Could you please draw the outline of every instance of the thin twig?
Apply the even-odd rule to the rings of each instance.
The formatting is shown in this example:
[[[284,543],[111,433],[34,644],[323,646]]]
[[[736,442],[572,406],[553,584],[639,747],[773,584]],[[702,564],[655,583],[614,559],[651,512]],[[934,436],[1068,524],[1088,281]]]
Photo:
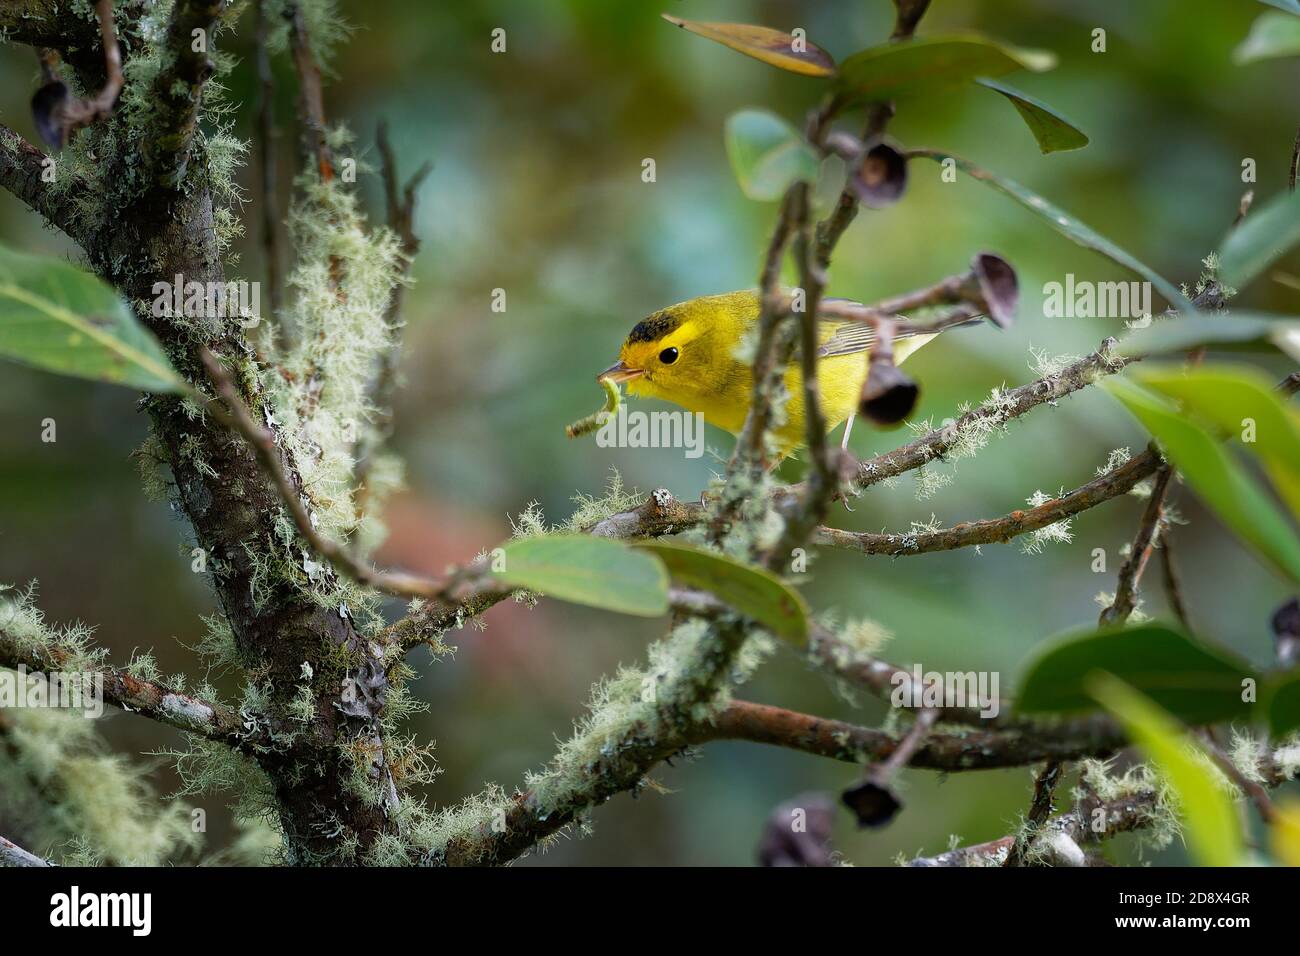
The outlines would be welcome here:
[[[1266,790],[1258,781],[1248,778],[1227,754],[1225,754],[1208,731],[1202,731],[1199,735],[1200,743],[1217,765],[1254,804],[1261,819],[1265,824],[1272,824],[1276,817],[1276,811]]]
[[[285,472],[273,432],[257,423],[240,397],[232,379],[217,357],[204,347],[200,354],[210,381],[226,406],[226,412],[214,405],[207,406],[209,412],[223,424],[239,433],[254,451],[265,473],[273,482],[298,531],[317,554],[325,559],[337,570],[358,582],[394,596],[463,601],[472,593],[477,573],[466,570],[457,571],[441,579],[377,570],[351,555],[345,548],[319,534],[297,488]]]
[[[320,180],[328,184],[334,177],[334,161],[328,141],[323,99],[322,78],[319,66],[315,58],[300,3],[291,3],[286,7],[284,15],[289,21],[289,33],[292,56],[299,83],[298,109],[305,151],[314,158]]]
[[[1005,860],[1002,866],[1011,868],[1024,866],[1027,852],[1034,839],[1055,808],[1053,802],[1056,787],[1062,774],[1063,766],[1062,761],[1050,761],[1036,777],[1033,796],[1029,812],[1023,826]]]
[[[1175,617],[1189,634],[1193,631],[1183,594],[1174,556],[1173,537],[1167,527],[1162,535],[1160,551],[1163,585],[1169,605]]]
[[[1052,403],[1093,383],[1101,376],[1117,372],[1134,360],[1111,352],[1117,340],[1107,338],[1097,351],[1055,373],[1018,387],[1000,392],[996,403],[986,404],[956,419],[953,423],[932,431],[910,443],[862,462],[858,470],[857,483],[860,488],[865,488],[919,467],[946,454],[970,427],[978,423],[983,427],[1003,424],[1044,403]]]
[[[395,154],[389,139],[387,122],[380,121],[376,137],[380,156],[386,203],[388,225],[400,239],[402,255],[402,279],[392,289],[385,316],[385,324],[390,329],[391,340],[381,357],[372,392],[372,403],[377,410],[373,440],[363,442],[357,453],[354,474],[357,515],[364,514],[369,493],[368,477],[376,455],[393,431],[393,393],[397,384],[397,372],[402,348],[402,308],[407,278],[421,242],[414,230],[416,192],[434,168],[431,161],[424,162],[404,185],[400,182]]]
[[[44,84],[32,103],[42,136],[54,149],[60,149],[79,130],[102,120],[112,113],[124,83],[121,56],[115,25],[112,0],[97,0],[94,7],[99,30],[99,41],[103,51],[105,82],[97,94],[84,98],[71,95],[57,72],[58,55],[53,49],[43,48],[38,51]]]
[[[839,452],[828,447],[826,420],[821,404],[818,370],[820,360],[818,315],[827,278],[813,244],[809,188],[801,191],[801,204],[797,214],[795,252],[799,265],[804,295],[803,311],[799,318],[799,343],[806,444],[811,465],[803,496],[796,514],[788,518],[780,538],[767,556],[768,567],[776,571],[785,564],[793,550],[804,545],[815,527],[825,520],[831,502],[840,491]]]
[[[850,532],[832,528],[820,528],[814,539],[818,544],[866,553],[904,556],[986,544],[1003,543],[1013,538],[1051,525],[1126,493],[1161,466],[1159,454],[1149,451],[1139,455],[1071,492],[1032,508],[1014,511],[999,518],[963,523],[937,531],[902,534]]]
[[[1156,472],[1155,481],[1128,556],[1119,571],[1116,594],[1112,604],[1101,612],[1098,623],[1102,626],[1122,626],[1136,607],[1138,586],[1152,550],[1156,543],[1162,521],[1164,502],[1173,474],[1173,469],[1166,464]]]
[[[1288,192],[1294,192],[1296,187],[1298,170],[1300,172],[1300,127],[1297,127],[1289,168],[1288,183]]]
[[[788,313],[788,302],[779,291],[780,270],[786,249],[797,227],[798,210],[806,201],[807,184],[801,181],[791,185],[783,197],[760,275],[761,314],[758,321],[759,335],[755,353],[754,372],[750,408],[737,441],[729,467],[729,472],[745,469],[751,478],[759,478],[767,468],[766,436],[772,420],[773,395],[780,382],[779,355],[781,343],[777,334],[784,318]]]
[[[260,170],[261,206],[261,236],[266,269],[269,301],[272,315],[280,319],[282,312],[281,256],[279,246],[279,204],[277,200],[277,181],[276,144],[278,139],[274,111],[274,77],[268,46],[266,8],[267,0],[255,0],[255,30],[256,64],[258,81],[257,112]]]

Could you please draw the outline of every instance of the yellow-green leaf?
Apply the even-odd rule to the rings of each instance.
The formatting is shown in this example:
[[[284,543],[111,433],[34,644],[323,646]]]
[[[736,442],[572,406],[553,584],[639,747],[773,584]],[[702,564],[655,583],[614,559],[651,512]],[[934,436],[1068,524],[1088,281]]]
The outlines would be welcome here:
[[[1300,18],[1282,13],[1264,12],[1254,21],[1246,38],[1234,51],[1232,60],[1239,65],[1266,59],[1300,55]]]
[[[1300,519],[1300,416],[1294,408],[1284,403],[1268,379],[1252,367],[1214,364],[1187,369],[1150,366],[1132,372],[1134,379],[1143,385],[1178,401],[1185,411],[1216,426],[1240,442],[1242,448],[1260,458],[1274,485],[1296,517]]]
[[[741,614],[752,619],[782,638],[798,646],[807,643],[809,611],[801,595],[770,572],[744,564],[723,555],[669,542],[647,541],[637,545],[661,559],[672,578],[680,583],[711,593]]]
[[[0,246],[0,356],[53,372],[161,393],[185,391],[186,386],[172,368],[160,345],[110,285],[60,259],[30,255]]]
[[[1276,812],[1274,821],[1270,829],[1270,847],[1275,857],[1284,865],[1290,867],[1300,867],[1300,802],[1293,798],[1278,801],[1275,808]]]
[[[844,104],[868,101],[882,101],[959,86],[981,77],[996,77],[1017,70],[1044,71],[1055,66],[1056,56],[1048,51],[1019,49],[976,34],[921,38],[887,43],[860,51],[846,59],[840,68],[836,83],[837,94]]]
[[[557,599],[632,615],[657,616],[666,613],[668,605],[668,576],[663,564],[652,555],[616,541],[584,535],[539,535],[510,542],[497,561],[493,574],[506,584],[540,592]]]
[[[1244,863],[1244,846],[1239,817],[1219,774],[1211,765],[1210,758],[1184,731],[1177,721],[1146,697],[1112,675],[1098,671],[1089,678],[1089,685],[1096,699],[1123,723],[1130,738],[1145,753],[1168,784],[1183,823],[1184,840],[1193,859],[1202,866],[1235,866]]]
[[[1103,383],[1156,438],[1165,453],[1197,493],[1238,536],[1293,582],[1300,582],[1300,540],[1286,518],[1244,468],[1230,456],[1221,443],[1203,428],[1183,415],[1163,398],[1127,380],[1113,379]]]
[[[1218,254],[1220,262],[1219,277],[1224,284],[1237,289],[1243,289],[1261,273],[1300,241],[1300,194],[1280,193],[1252,210],[1251,214],[1233,229],[1222,242]]]
[[[739,185],[748,198],[763,201],[779,201],[791,184],[799,180],[815,181],[820,167],[820,160],[796,129],[777,116],[764,110],[748,109],[731,114],[725,123],[725,141],[728,157]]]
[[[831,56],[804,37],[766,27],[744,24],[691,21],[663,13],[662,18],[683,29],[722,44],[736,51],[787,71],[807,76],[827,77],[835,74],[835,62]]]
[[[1016,89],[991,79],[982,78],[975,80],[978,84],[999,93],[1011,102],[1031,132],[1043,154],[1079,149],[1088,145],[1090,138],[1056,111],[1042,102]]]
[[[1284,348],[1283,336],[1300,332],[1300,322],[1295,317],[1263,313],[1233,311],[1229,313],[1205,312],[1154,320],[1147,326],[1133,330],[1120,343],[1118,353],[1129,358],[1188,351],[1203,345],[1211,345],[1221,350],[1257,350],[1261,347]]]

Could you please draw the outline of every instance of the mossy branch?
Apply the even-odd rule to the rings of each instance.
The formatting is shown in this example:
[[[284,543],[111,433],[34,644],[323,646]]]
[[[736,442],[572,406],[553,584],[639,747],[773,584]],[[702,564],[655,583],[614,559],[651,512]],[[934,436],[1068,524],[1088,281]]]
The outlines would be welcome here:
[[[0,33],[11,42],[55,50],[79,67],[99,67],[103,59],[99,46],[100,31],[97,23],[76,14],[67,0],[6,0],[0,6]],[[118,0],[116,7],[119,22],[136,20],[144,6],[144,0]]]
[[[1033,859],[1037,846],[1047,843],[1049,859],[1060,854],[1051,845],[1052,841],[1065,840],[1074,845],[1071,855],[1077,854],[1075,865],[1087,865],[1081,850],[1123,833],[1159,826],[1168,816],[1162,812],[1166,796],[1156,789],[1141,786],[1105,801],[1087,793],[1079,794],[1074,808],[1042,823],[1036,830],[1037,836],[1030,841],[1024,852]],[[930,857],[917,857],[906,864],[919,867],[984,866],[1002,866],[1017,843],[1017,834],[1011,834],[992,841],[955,849]],[[1295,778],[1294,756],[1279,750],[1265,756],[1259,769],[1260,785],[1274,789]]]
[[[820,528],[815,538],[816,543],[869,554],[910,555],[1004,542],[1060,522],[1128,492],[1162,467],[1163,461],[1155,451],[1146,451],[1071,492],[1025,510],[1016,510],[1002,517],[958,524],[952,527],[933,531],[903,534],[849,532],[831,528]]]
[[[854,764],[886,760],[900,752],[901,738],[887,732],[738,699],[729,703],[713,717],[694,722],[673,733],[657,735],[638,723],[605,748],[612,756],[570,782],[568,789],[548,794],[543,802],[533,788],[517,791],[505,808],[472,805],[477,817],[457,822],[457,836],[430,860],[450,865],[498,864],[508,862],[575,821],[588,809],[619,792],[636,789],[654,766],[686,748],[719,741],[745,741],[787,748]],[[1014,731],[929,732],[918,736],[905,756],[908,766],[945,773],[1030,765],[1045,760],[1109,755],[1124,744],[1124,736],[1110,723],[1072,725],[1031,734]]]
[[[0,185],[74,240],[81,241],[82,235],[76,224],[76,197],[84,192],[86,185],[75,181],[63,184],[57,191],[43,177],[51,158],[12,129],[0,123]]]
[[[105,702],[172,727],[222,742],[241,750],[248,750],[259,743],[257,736],[248,734],[238,713],[222,704],[206,701],[174,690],[156,682],[140,679],[123,670],[96,666],[92,673],[103,680],[103,693]],[[71,660],[66,652],[56,647],[35,648],[0,628],[0,666],[11,668],[22,666],[45,673],[68,670],[82,672],[84,662]]]
[[[166,188],[177,188],[184,179],[201,109],[203,87],[216,68],[210,54],[214,31],[227,6],[225,0],[176,0],[167,28],[165,50],[172,60],[155,78],[152,93],[155,109],[155,126],[148,140],[147,159],[151,180]]]
[[[4,837],[0,835],[0,866],[22,868],[47,868],[54,865],[44,859],[31,853]]]

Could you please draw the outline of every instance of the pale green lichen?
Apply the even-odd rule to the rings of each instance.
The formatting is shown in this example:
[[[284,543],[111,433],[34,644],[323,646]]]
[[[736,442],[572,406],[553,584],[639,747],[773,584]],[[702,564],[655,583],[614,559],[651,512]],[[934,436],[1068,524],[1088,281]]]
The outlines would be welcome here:
[[[703,683],[711,660],[723,652],[716,626],[693,620],[676,626],[665,640],[650,646],[645,668],[622,667],[615,676],[596,683],[586,715],[576,723],[574,735],[562,743],[553,759],[541,770],[527,775],[528,806],[541,818],[557,812],[573,813],[580,828],[586,825],[585,810],[598,799],[603,780],[620,779],[635,789],[645,784],[641,761],[647,752],[665,748],[670,752],[685,725],[709,721],[730,700],[730,687],[745,680],[774,647],[771,638],[761,634],[747,638],[739,648],[720,688]],[[450,843],[473,840],[504,821],[517,802],[500,787],[495,785],[456,806],[430,811],[422,801],[406,800],[397,818],[404,836],[382,836],[366,857],[374,865],[404,865],[437,861]]]
[[[611,469],[603,495],[596,496],[579,493],[571,499],[577,507],[563,527],[563,531],[576,532],[584,530],[604,519],[618,513],[630,510],[641,504],[642,496],[638,494],[635,488],[629,490],[624,487],[622,476],[615,467]]]
[[[30,850],[65,864],[92,859],[117,865],[158,865],[179,859],[199,847],[202,837],[190,828],[189,808],[178,801],[161,801],[148,783],[146,771],[117,756],[106,754],[93,722],[80,712],[49,708],[6,708],[0,731],[0,802],[14,834],[21,833]],[[6,636],[27,654],[58,656],[62,672],[94,670],[104,665],[104,650],[90,648],[90,629],[80,624],[56,629],[47,624],[35,603],[35,585],[21,592],[0,586],[0,616]],[[154,673],[145,656],[133,661],[139,673]]]
[[[1104,465],[1100,466],[1096,469],[1096,474],[1099,478],[1116,469],[1131,460],[1131,453],[1129,447],[1125,446],[1117,448],[1111,450]]]
[[[1151,807],[1144,806],[1139,812],[1138,851],[1164,849],[1181,835],[1182,827],[1167,783],[1147,764],[1138,764],[1127,768],[1122,775],[1112,773],[1113,759],[1103,760],[1088,757],[1080,763],[1080,785],[1074,789],[1073,796],[1076,802],[1084,800],[1090,795],[1103,802],[1113,802],[1151,792],[1155,793],[1156,799]],[[1083,819],[1084,827],[1091,827],[1092,819]]]
[[[1072,519],[1067,518],[1034,530],[1018,539],[1022,553],[1033,555],[1040,554],[1048,544],[1059,543],[1070,543],[1073,539],[1073,533],[1071,529]],[[1063,489],[1055,496],[1048,495],[1038,490],[1025,501],[1032,508],[1037,508],[1064,495]]]

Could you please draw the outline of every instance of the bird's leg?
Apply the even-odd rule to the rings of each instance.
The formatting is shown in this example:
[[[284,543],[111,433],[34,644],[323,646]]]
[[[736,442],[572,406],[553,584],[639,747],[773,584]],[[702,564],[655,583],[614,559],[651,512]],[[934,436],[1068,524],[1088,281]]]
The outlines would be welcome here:
[[[841,450],[847,450],[853,425],[855,420],[855,413],[850,413],[845,425],[841,446]]]

